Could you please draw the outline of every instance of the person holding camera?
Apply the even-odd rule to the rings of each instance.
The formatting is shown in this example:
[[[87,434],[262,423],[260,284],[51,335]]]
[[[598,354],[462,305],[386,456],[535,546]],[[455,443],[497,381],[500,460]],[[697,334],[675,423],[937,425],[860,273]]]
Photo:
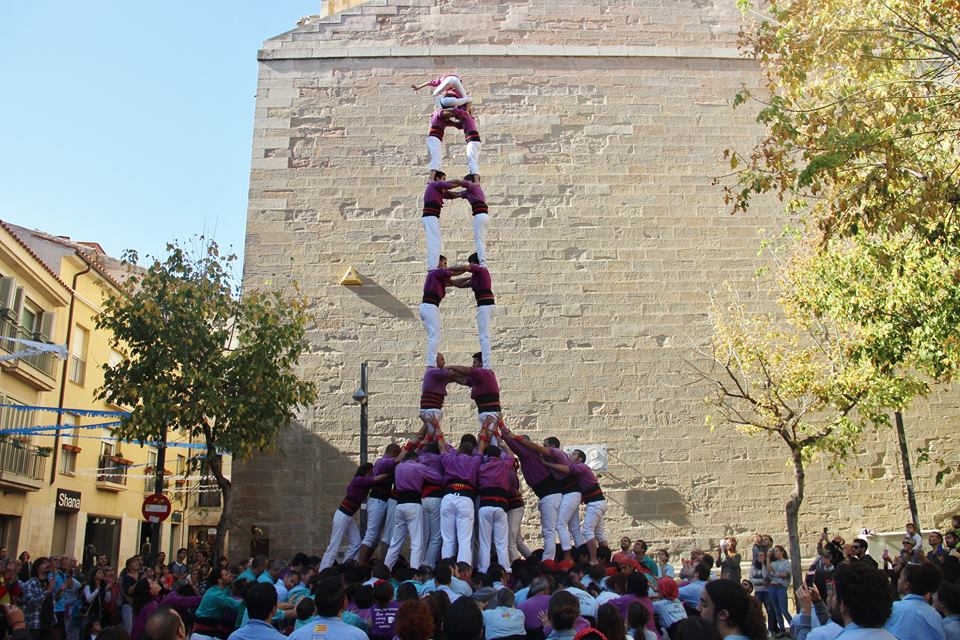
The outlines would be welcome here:
[[[738,583],[741,581],[741,566],[742,558],[737,549],[737,539],[731,536],[723,539],[719,544],[718,553],[718,560],[721,578],[732,580]]]

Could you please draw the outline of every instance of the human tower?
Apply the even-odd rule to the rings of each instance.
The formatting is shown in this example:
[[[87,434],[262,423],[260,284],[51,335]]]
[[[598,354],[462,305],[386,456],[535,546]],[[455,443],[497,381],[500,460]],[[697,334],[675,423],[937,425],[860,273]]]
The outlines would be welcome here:
[[[446,75],[412,87],[415,91],[431,85],[435,104],[426,141],[430,162],[421,218],[426,244],[426,275],[419,312],[426,333],[426,367],[422,383],[419,413],[422,426],[418,434],[404,445],[390,444],[378,462],[359,466],[333,519],[331,538],[320,568],[332,566],[344,536],[347,540],[346,557],[368,565],[380,541],[386,546],[384,562],[391,570],[407,540],[410,544],[410,567],[434,566],[439,558],[454,558],[486,572],[494,550],[498,564],[508,570],[513,559],[531,553],[518,534],[525,510],[517,468],[538,497],[546,563],[555,559],[557,537],[566,560],[570,559],[573,546],[585,545],[595,563],[597,542],[604,542],[603,522],[606,500],[581,450],[568,458],[556,438],[549,438],[541,445],[511,433],[503,421],[498,381],[493,370],[490,331],[496,303],[486,262],[486,232],[490,216],[480,181],[479,160],[481,142],[472,102],[458,75]],[[476,321],[480,348],[470,366],[447,366],[439,350],[442,328],[440,305],[450,286],[472,289],[476,303]],[[475,250],[464,265],[449,266],[442,250],[440,216],[445,200],[466,199],[471,207]],[[444,403],[450,381],[470,388],[479,419],[479,435],[465,434],[456,447],[446,441],[442,427]],[[464,131],[468,173],[462,180],[448,180],[442,169],[442,143],[447,127]],[[367,499],[368,526],[362,539],[353,516]],[[578,515],[581,501],[587,505],[582,529]]]

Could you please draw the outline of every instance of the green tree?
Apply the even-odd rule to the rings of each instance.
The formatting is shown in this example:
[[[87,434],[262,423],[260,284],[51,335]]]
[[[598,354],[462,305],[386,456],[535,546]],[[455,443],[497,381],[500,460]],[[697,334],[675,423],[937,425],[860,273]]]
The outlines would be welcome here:
[[[239,292],[229,269],[236,256],[222,256],[216,243],[200,238],[201,249],[189,252],[177,243],[169,245],[165,260],[154,259],[147,270],[132,270],[120,294],[107,300],[97,325],[111,332],[113,346],[130,356],[114,365],[105,366],[105,384],[97,393],[112,404],[133,407],[130,414],[115,431],[116,436],[154,442],[173,429],[205,444],[205,455],[201,457],[200,471],[213,476],[221,492],[223,508],[217,527],[218,546],[222,545],[231,515],[231,483],[223,471],[222,454],[230,454],[235,461],[270,446],[279,430],[292,418],[297,407],[310,403],[317,397],[314,383],[299,379],[295,370],[304,347],[305,300],[285,297],[281,293]]]
[[[708,416],[708,423],[723,422],[749,435],[765,435],[780,441],[787,447],[794,474],[794,487],[784,506],[794,584],[801,584],[799,516],[804,497],[807,465],[822,456],[832,470],[839,471],[856,452],[864,430],[889,424],[889,409],[915,394],[923,383],[912,376],[894,376],[875,369],[866,360],[850,357],[857,345],[855,332],[785,305],[786,314],[750,313],[738,300],[723,306],[715,302],[711,307],[714,331],[711,351],[702,353],[715,365],[709,369],[697,368],[698,377],[712,389],[705,400],[718,416]]]
[[[734,174],[725,187],[727,200],[736,212],[747,212],[757,194],[775,194],[801,223],[802,243],[789,264],[786,291],[790,304],[849,327],[856,338],[849,355],[887,376],[905,370],[921,372],[934,381],[950,381],[960,365],[960,84],[956,81],[960,72],[960,2],[933,0],[773,0],[761,3],[739,0],[751,22],[742,34],[741,49],[758,61],[766,81],[759,92],[742,91],[736,98],[737,105],[752,99],[761,103],[757,119],[766,132],[750,152],[726,151]],[[916,395],[925,395],[930,389],[919,383]]]

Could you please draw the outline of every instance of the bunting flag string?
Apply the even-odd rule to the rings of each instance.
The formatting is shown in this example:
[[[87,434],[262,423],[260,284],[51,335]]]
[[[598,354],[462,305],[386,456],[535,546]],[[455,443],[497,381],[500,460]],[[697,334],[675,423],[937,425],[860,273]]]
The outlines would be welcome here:
[[[18,411],[39,412],[51,412],[61,414],[71,414],[86,417],[117,417],[124,418],[129,416],[131,412],[123,411],[114,411],[66,408],[26,405],[5,403],[0,405],[0,409],[10,409]]]
[[[142,443],[134,439],[130,439],[108,436],[71,435],[66,437],[72,438],[113,441],[141,446],[159,447],[161,443],[157,442],[147,441]],[[179,442],[168,442],[164,445],[169,448],[181,448],[195,450],[206,450],[206,445],[203,443]],[[55,433],[37,433],[35,434],[19,434],[22,435],[34,435],[38,437],[56,437]],[[0,435],[6,435],[10,432],[0,430]],[[222,454],[229,455],[227,451],[217,451]]]
[[[85,425],[46,425],[0,429],[0,435],[53,435],[41,433],[48,431],[66,431],[76,429],[94,429],[107,428],[120,425],[121,421],[112,421]]]
[[[2,341],[10,343],[14,343],[26,346],[27,350],[16,352],[0,357],[0,361],[4,361],[16,359],[44,353],[53,353],[62,359],[66,359],[68,352],[65,345],[53,344],[26,339],[7,337],[3,336]]]

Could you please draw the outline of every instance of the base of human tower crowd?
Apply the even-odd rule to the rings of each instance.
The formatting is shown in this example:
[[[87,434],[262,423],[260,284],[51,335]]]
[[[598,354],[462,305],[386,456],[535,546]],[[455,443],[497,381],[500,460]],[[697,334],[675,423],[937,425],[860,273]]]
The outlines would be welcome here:
[[[359,466],[332,521],[331,539],[322,558],[299,553],[290,562],[258,556],[238,567],[221,558],[217,565],[183,549],[169,566],[157,557],[144,569],[141,557],[130,558],[118,575],[103,555],[80,575],[67,559],[54,566],[44,557],[27,566],[7,565],[0,600],[7,603],[5,624],[15,639],[181,640],[281,640],[366,639],[379,640],[569,638],[592,640],[715,638],[759,640],[774,637],[900,640],[960,640],[960,515],[953,518],[950,531],[929,533],[927,549],[912,524],[906,527],[902,552],[894,558],[884,551],[881,564],[869,554],[869,534],[847,541],[824,531],[802,585],[794,585],[785,547],[758,533],[748,556],[739,552],[736,538],[725,538],[713,554],[695,550],[675,568],[667,548],[650,553],[645,542],[620,537],[617,552],[610,548],[604,528],[606,498],[582,450],[565,453],[554,436],[537,443],[511,430],[502,414],[490,338],[495,301],[486,259],[485,238],[489,217],[479,171],[480,138],[472,103],[459,76],[445,75],[412,88],[432,87],[435,104],[427,140],[431,168],[423,205],[427,273],[420,312],[426,333],[426,362],[419,411],[422,427],[406,444],[390,444],[376,463]],[[470,366],[447,365],[441,352],[441,303],[449,286],[474,290],[479,347]],[[466,198],[471,205],[476,249],[466,264],[449,267],[441,251],[440,211],[446,199]],[[443,429],[443,407],[449,382],[469,387],[478,412],[478,430],[450,443]],[[441,163],[443,133],[450,127],[464,130],[468,173],[462,180],[446,180]],[[525,509],[519,476],[535,495],[541,526],[539,549],[528,548],[519,532]],[[366,501],[368,525],[362,535],[354,517]]]

